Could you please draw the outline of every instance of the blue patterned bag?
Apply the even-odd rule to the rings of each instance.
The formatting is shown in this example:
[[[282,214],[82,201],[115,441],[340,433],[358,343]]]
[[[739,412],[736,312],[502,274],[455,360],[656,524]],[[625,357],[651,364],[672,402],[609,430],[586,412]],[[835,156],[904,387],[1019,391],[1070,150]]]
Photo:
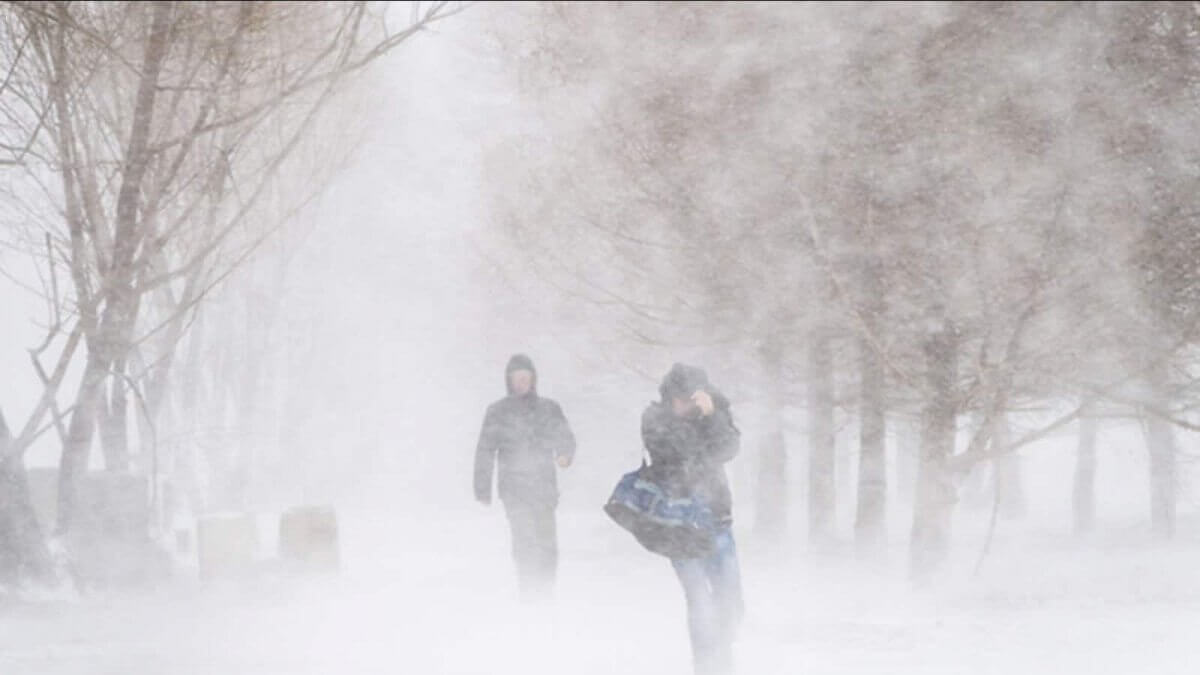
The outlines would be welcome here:
[[[623,475],[604,507],[605,512],[619,525],[630,532],[647,550],[673,559],[706,557],[716,549],[716,536],[721,528],[711,509],[701,501],[690,497],[673,497],[660,485],[653,480],[644,462],[640,469]]]

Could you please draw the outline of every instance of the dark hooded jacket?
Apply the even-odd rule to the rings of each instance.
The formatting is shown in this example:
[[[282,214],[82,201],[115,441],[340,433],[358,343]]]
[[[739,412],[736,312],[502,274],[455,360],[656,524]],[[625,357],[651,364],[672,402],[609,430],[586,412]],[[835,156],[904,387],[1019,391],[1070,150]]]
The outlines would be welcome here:
[[[511,357],[505,371],[505,383],[508,395],[488,407],[476,449],[474,476],[474,489],[476,498],[483,501],[491,501],[493,466],[499,464],[497,490],[501,501],[556,505],[558,496],[555,462],[556,457],[573,458],[576,447],[575,438],[559,405],[555,401],[537,395],[536,371],[530,358],[520,354]],[[530,392],[521,396],[514,395],[509,384],[509,373],[523,368],[534,374]]]
[[[642,417],[642,437],[651,461],[649,470],[654,480],[675,495],[698,498],[708,503],[718,518],[727,523],[732,521],[732,500],[724,465],[736,455],[740,446],[740,433],[734,424],[729,400],[708,382],[706,373],[697,367],[676,363],[660,385],[661,400],[648,406]],[[688,398],[697,390],[705,390],[713,399],[714,409],[712,415],[680,417],[673,412],[671,402],[672,397]]]

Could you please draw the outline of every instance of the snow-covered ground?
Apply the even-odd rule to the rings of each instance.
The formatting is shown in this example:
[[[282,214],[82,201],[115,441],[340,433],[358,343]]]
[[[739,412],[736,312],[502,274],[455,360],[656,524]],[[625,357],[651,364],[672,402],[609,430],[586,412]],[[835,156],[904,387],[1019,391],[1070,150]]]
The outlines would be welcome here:
[[[545,607],[525,607],[516,602],[504,521],[499,508],[445,512],[435,519],[419,512],[343,511],[344,570],[336,577],[303,581],[266,575],[251,581],[203,586],[184,575],[169,587],[150,593],[10,600],[0,606],[0,673],[7,675],[157,675],[167,673],[423,673],[557,673],[690,673],[682,596],[666,561],[645,553],[596,509],[570,509],[561,516],[562,562],[556,602]],[[1193,673],[1200,618],[1200,547],[1188,542],[1162,548],[1130,535],[1078,545],[1030,526],[1018,532],[1006,525],[978,578],[970,575],[981,533],[961,532],[960,555],[948,563],[945,582],[932,589],[913,591],[903,577],[903,547],[898,543],[888,564],[872,569],[839,552],[768,551],[742,532],[742,554],[748,611],[737,653],[741,673],[988,673],[1005,674]]]

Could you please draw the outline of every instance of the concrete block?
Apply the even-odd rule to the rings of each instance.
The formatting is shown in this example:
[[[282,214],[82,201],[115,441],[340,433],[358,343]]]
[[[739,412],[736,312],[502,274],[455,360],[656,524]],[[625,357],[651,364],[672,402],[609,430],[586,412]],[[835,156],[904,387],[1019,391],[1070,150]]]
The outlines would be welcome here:
[[[289,564],[300,567],[307,571],[326,572],[337,571],[339,564],[338,524],[335,511],[330,506],[304,506],[290,509],[282,514],[280,521],[279,536],[280,557]]]

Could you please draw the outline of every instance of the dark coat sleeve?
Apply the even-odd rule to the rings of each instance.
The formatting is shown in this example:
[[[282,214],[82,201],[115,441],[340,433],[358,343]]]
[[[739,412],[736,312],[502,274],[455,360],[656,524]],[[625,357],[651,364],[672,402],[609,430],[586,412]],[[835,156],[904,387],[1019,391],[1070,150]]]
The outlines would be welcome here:
[[[491,502],[493,475],[499,441],[498,426],[498,414],[493,405],[486,412],[477,444],[475,456],[474,473],[474,493],[477,500],[485,502]]]
[[[671,441],[669,430],[661,406],[652,403],[645,410],[642,417],[641,429],[643,444],[653,463],[661,464],[677,462],[682,459]]]
[[[576,439],[559,404],[553,403],[551,407],[551,414],[550,431],[553,442],[554,453],[556,457],[564,457],[572,462],[576,451]]]

